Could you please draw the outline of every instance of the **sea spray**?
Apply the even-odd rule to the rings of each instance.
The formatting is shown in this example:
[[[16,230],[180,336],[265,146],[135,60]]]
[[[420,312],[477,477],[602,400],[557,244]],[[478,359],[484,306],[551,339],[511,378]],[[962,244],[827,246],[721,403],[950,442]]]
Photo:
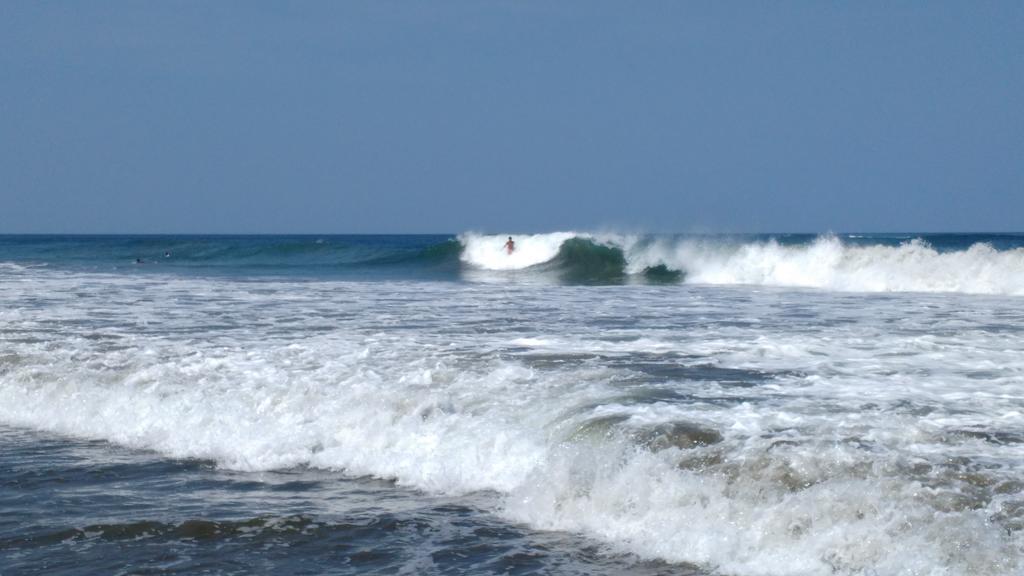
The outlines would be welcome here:
[[[502,236],[461,235],[462,261],[472,268],[487,270],[522,270],[540,273],[564,271],[560,278],[568,282],[601,280],[615,284],[626,277],[676,280],[699,284],[797,287],[856,292],[958,292],[972,294],[1024,295],[1024,246],[999,250],[987,242],[977,242],[961,247],[940,251],[919,237],[894,243],[891,238],[881,238],[875,243],[845,241],[835,235],[808,237],[799,242],[782,243],[773,238],[751,240],[745,237],[695,236],[621,236],[612,234],[594,235],[566,232],[522,237],[523,253],[507,255],[500,249]]]
[[[95,236],[0,236],[0,272],[44,265],[58,270],[120,274],[244,278],[333,278],[341,280],[387,280],[554,284],[690,284],[791,287],[850,292],[935,292],[1024,296],[1024,236],[1008,234],[968,235],[837,235],[627,235],[611,233],[558,232],[514,236],[517,248],[510,255],[504,248],[508,235],[340,236]]]

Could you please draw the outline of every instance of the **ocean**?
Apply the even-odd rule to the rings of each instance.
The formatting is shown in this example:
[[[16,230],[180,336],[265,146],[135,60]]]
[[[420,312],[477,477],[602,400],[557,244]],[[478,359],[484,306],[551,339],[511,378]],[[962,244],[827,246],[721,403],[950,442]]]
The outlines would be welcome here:
[[[561,232],[514,236],[516,251],[504,252],[505,235],[279,236],[0,236],[0,574],[613,574],[721,576],[816,575],[1024,575],[1024,234],[643,235]]]

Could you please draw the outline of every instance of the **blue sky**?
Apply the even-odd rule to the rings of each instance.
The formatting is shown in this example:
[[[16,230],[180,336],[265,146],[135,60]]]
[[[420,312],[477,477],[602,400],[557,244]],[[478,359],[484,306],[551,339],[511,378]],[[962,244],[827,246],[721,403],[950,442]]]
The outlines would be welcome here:
[[[259,2],[7,2],[0,4],[0,232],[162,233],[167,232],[323,233],[592,230],[671,231],[1024,231],[1024,3],[1018,2]]]

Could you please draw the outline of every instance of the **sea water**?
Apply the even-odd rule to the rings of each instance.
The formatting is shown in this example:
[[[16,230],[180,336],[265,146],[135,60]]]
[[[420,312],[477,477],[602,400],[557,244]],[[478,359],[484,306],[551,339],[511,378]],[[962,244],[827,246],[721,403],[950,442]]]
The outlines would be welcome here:
[[[503,251],[507,235],[230,237],[0,236],[0,574],[209,572],[470,574],[999,575],[1024,571],[1024,235],[639,236],[568,232],[515,237],[516,252]]]

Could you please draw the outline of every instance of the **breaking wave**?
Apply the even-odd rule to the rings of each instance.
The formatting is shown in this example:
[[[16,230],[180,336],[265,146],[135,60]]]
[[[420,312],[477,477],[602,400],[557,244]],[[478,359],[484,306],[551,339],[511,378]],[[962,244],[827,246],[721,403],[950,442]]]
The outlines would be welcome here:
[[[1003,299],[997,307],[979,298],[947,297],[907,314],[915,297],[857,298],[841,311],[826,293],[800,295],[814,320],[777,310],[774,295],[711,290],[686,304],[668,290],[497,290],[468,283],[256,282],[67,273],[41,270],[4,284],[0,294],[0,424],[115,442],[172,457],[205,459],[231,470],[258,471],[308,467],[387,479],[428,494],[484,495],[490,512],[526,526],[584,534],[641,557],[697,565],[715,574],[742,576],[912,574],[957,576],[1020,574],[1024,555],[1024,484],[1020,483],[1024,426],[1019,390],[1024,361],[1020,307]],[[838,268],[858,254],[877,269],[880,255],[917,255],[938,269],[949,259],[1016,258],[1019,252],[976,247],[948,253],[917,244],[862,247],[827,237],[797,244],[661,238],[616,243],[610,238],[568,236],[529,269],[569,267],[599,274],[607,267],[636,275],[689,250],[724,268],[771,253],[784,262],[839,251]],[[189,538],[220,542],[242,532],[272,539],[284,532],[322,533],[301,517],[193,521],[161,517],[157,523],[100,523],[52,529],[41,536],[62,542],[131,539],[155,544]],[[688,281],[712,269],[688,268]],[[985,324],[998,314],[1005,328]]]
[[[456,237],[440,235],[415,236],[91,237],[16,238],[0,239],[0,274],[19,274],[43,266],[58,270],[199,275],[387,279],[538,281],[573,284],[674,283],[792,287],[854,292],[935,292],[1024,296],[1024,235],[782,235],[778,236],[670,235],[635,235],[565,231],[530,235],[514,235],[516,249],[509,255],[503,247],[509,235],[462,234]]]
[[[634,279],[653,281],[681,281],[698,284],[783,286],[859,292],[954,292],[980,294],[1024,295],[1024,247],[998,249],[986,241],[941,250],[925,239],[850,237],[845,241],[836,235],[812,236],[793,243],[770,238],[753,240],[715,237],[598,235],[559,232],[515,237],[516,251],[507,255],[502,247],[506,236],[460,235],[462,262],[471,269],[495,271],[522,270],[543,273],[557,273],[562,280],[611,283]]]
[[[609,319],[565,325],[565,317],[584,318],[607,300],[599,291],[550,293],[519,287],[515,299],[475,286],[393,284],[385,294],[374,284],[268,282],[260,285],[193,278],[149,283],[142,278],[48,273],[4,288],[0,318],[10,331],[0,358],[0,423],[110,441],[176,458],[202,458],[232,470],[255,471],[308,467],[385,478],[430,494],[488,494],[497,515],[533,527],[585,534],[645,558],[696,564],[718,575],[869,574],[999,575],[1020,573],[1024,511],[1019,465],[1023,434],[1018,388],[1022,366],[1021,335],[967,329],[945,339],[927,333],[939,318],[958,326],[987,305],[945,299],[942,307],[891,333],[885,326],[911,298],[890,305],[867,298],[853,331],[835,334],[824,320],[813,334],[785,330],[790,317],[765,314],[768,325],[731,326],[731,314],[698,330],[684,322],[665,329],[675,299],[662,293],[614,301],[630,331],[607,330]],[[159,543],[189,538],[219,542],[243,533],[271,540],[283,532],[323,533],[301,516],[233,521],[165,519],[155,523],[99,523],[43,534],[49,541],[140,540]],[[687,311],[695,322],[712,306],[745,318],[764,311],[773,298],[755,297],[745,304],[723,293]],[[829,315],[831,300],[808,295],[817,314]],[[508,318],[526,318],[534,327],[523,333]],[[33,308],[37,293],[50,295],[44,308]],[[632,320],[652,310],[659,319]]]

